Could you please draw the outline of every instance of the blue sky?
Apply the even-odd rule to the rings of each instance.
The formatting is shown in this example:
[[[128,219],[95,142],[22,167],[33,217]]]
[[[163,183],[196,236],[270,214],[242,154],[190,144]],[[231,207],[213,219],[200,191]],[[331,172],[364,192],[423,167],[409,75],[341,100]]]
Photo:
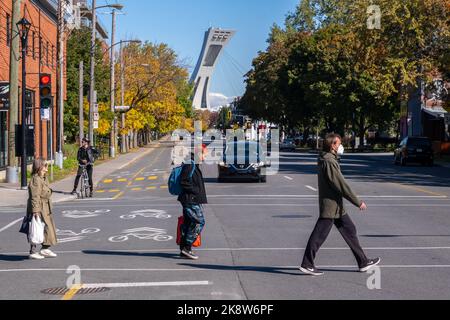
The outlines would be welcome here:
[[[245,88],[243,73],[251,69],[251,62],[258,52],[267,49],[266,41],[271,27],[274,23],[282,25],[287,14],[294,9],[300,0],[153,0],[97,0],[98,5],[109,4],[119,2],[124,6],[125,15],[117,15],[117,40],[135,38],[145,41],[161,43],[166,43],[177,52],[180,58],[190,66],[191,73],[200,53],[204,32],[210,27],[229,28],[238,31],[222,56],[213,78],[210,92],[223,94],[228,97],[244,94]],[[111,23],[111,16],[103,13],[100,17],[104,25],[109,27]],[[99,13],[108,11],[105,9],[99,9]]]

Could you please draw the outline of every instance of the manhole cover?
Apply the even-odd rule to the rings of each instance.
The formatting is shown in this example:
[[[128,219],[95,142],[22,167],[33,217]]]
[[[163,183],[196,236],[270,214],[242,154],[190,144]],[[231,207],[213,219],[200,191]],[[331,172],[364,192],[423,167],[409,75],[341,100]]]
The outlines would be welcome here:
[[[76,295],[82,295],[100,293],[105,292],[110,290],[110,288],[104,288],[101,287],[97,288],[83,288],[77,291]],[[51,295],[64,295],[70,291],[70,289],[64,288],[49,288],[51,289],[46,289],[41,291],[41,293]]]

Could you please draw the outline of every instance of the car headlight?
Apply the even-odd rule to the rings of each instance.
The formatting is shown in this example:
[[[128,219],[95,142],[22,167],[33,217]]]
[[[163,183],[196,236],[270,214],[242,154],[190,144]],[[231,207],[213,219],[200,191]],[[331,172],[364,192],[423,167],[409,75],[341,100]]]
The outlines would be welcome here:
[[[226,164],[226,163],[222,161],[223,162],[219,162],[219,166],[222,167],[228,167],[230,166]]]

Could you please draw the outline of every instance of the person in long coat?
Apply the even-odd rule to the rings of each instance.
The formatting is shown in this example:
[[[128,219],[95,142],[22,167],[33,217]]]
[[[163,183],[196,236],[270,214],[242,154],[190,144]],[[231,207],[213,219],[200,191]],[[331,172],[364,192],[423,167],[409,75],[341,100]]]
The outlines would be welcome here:
[[[39,252],[37,248],[37,245],[30,242],[30,259],[40,260],[46,258],[54,258],[58,256],[49,248],[57,244],[56,228],[54,223],[52,205],[51,199],[52,193],[46,176],[48,171],[48,163],[43,159],[35,159],[33,163],[32,176],[28,188],[29,194],[27,206],[27,215],[30,219],[34,216],[39,216],[45,224],[44,233],[44,241]]]

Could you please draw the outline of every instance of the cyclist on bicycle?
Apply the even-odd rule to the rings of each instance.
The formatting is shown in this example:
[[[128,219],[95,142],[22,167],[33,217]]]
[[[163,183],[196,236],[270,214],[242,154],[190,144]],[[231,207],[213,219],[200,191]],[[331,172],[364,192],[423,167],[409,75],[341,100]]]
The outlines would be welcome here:
[[[93,166],[95,159],[97,155],[97,150],[96,150],[90,146],[90,142],[86,137],[82,141],[82,145],[78,151],[77,157],[78,163],[79,161],[79,166],[73,189],[72,194],[76,194],[76,190],[78,187],[79,181],[83,173],[83,169],[85,168],[87,172],[89,179],[90,193],[89,197],[93,197],[93,182],[92,178],[93,174]]]

